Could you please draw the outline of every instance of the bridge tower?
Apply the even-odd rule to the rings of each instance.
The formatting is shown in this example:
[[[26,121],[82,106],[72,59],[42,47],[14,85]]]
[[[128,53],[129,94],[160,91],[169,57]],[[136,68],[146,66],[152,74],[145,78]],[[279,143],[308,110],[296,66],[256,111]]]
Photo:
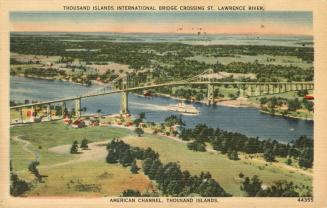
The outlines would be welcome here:
[[[128,76],[124,76],[122,80],[122,90],[125,90],[122,92],[121,103],[121,112],[119,113],[123,114],[127,114],[129,113],[128,108],[128,90],[127,92],[128,86]]]
[[[210,82],[212,82],[212,77],[209,76],[209,81],[210,83],[208,85],[207,103],[208,105],[213,104],[214,104],[214,85]],[[212,74],[214,73],[213,69],[208,69],[207,72],[208,74]]]
[[[214,104],[214,85],[212,84],[208,84],[208,93],[207,97],[208,101],[208,105],[213,104]]]

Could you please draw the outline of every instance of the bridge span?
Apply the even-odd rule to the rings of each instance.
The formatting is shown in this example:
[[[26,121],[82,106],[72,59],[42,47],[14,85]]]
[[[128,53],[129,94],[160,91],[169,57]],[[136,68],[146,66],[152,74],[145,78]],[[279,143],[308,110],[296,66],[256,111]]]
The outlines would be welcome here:
[[[180,81],[146,85],[133,87],[129,87],[128,81],[126,78],[122,80],[121,88],[117,89],[111,85],[109,85],[99,89],[95,92],[88,93],[84,95],[46,101],[15,106],[9,108],[19,110],[20,114],[21,122],[23,117],[22,112],[23,108],[30,108],[33,110],[38,106],[47,106],[47,116],[48,120],[51,120],[51,104],[57,103],[61,103],[63,111],[65,106],[65,102],[70,101],[75,101],[75,107],[76,117],[81,117],[81,100],[87,98],[112,94],[120,93],[122,94],[121,101],[121,111],[120,113],[124,114],[128,113],[128,93],[135,91],[164,87],[182,86],[189,85],[207,85],[207,104],[214,104],[214,91],[216,87],[222,87],[220,86],[237,88],[239,92],[239,97],[248,97],[282,93],[291,91],[306,90],[312,90],[314,86],[313,82],[235,82],[213,81]]]

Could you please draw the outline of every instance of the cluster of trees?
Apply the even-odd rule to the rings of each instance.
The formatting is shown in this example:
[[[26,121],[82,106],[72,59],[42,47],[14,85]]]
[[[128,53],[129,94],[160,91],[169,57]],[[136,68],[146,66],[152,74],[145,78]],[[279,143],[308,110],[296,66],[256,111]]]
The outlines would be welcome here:
[[[20,179],[17,174],[13,172],[11,161],[10,162],[10,194],[13,196],[19,196],[26,192],[26,191],[30,190],[30,184],[24,180]]]
[[[171,196],[188,196],[192,194],[197,194],[201,196],[213,197],[222,196],[231,196],[230,194],[226,193],[219,183],[212,178],[210,172],[202,173],[199,176],[190,174],[188,170],[182,171],[178,163],[172,162],[165,164],[162,163],[159,158],[159,154],[151,149],[152,148],[143,149],[136,147],[132,147],[120,140],[114,139],[107,145],[108,154],[107,157],[107,163],[119,163],[126,167],[135,164],[136,166],[135,159],[143,160],[142,166],[144,174],[148,176],[152,180],[156,181],[158,187],[164,195]],[[139,193],[132,190],[127,190],[122,196],[139,195]]]
[[[185,89],[181,88],[176,90],[175,91],[172,95],[176,97],[184,98],[190,100],[192,96],[193,98],[194,96],[195,100],[199,101],[203,100],[205,96],[205,92],[206,92],[205,90],[201,91],[194,89]]]
[[[314,106],[313,102],[303,98],[303,99],[296,98],[292,99],[290,99],[279,97],[271,97],[269,98],[265,97],[261,97],[259,101],[261,106],[266,105],[268,108],[273,109],[277,107],[282,107],[280,106],[287,105],[288,107],[288,111],[295,111],[299,109],[304,108],[308,110],[309,111],[313,111]]]
[[[164,124],[169,127],[176,125],[183,126],[185,126],[185,123],[182,118],[182,115],[176,116],[178,115],[171,115],[167,117],[166,117],[164,121]]]
[[[80,146],[78,146],[78,142],[76,139],[73,143],[70,149],[70,153],[73,154],[78,154],[78,149],[80,148],[85,150],[88,149],[88,144],[89,142],[85,137],[81,142]]]
[[[196,151],[206,150],[201,147],[205,146],[205,141],[211,144],[215,150],[219,151],[223,154],[227,154],[230,159],[234,160],[238,160],[238,152],[244,152],[250,154],[263,153],[265,160],[271,162],[275,161],[275,156],[293,158],[299,160],[299,166],[302,167],[308,168],[312,167],[313,161],[313,140],[304,136],[302,136],[295,140],[287,144],[279,142],[275,140],[260,140],[257,138],[248,137],[243,134],[225,131],[218,128],[214,129],[208,127],[204,124],[197,124],[194,128],[188,129],[184,128],[179,136],[182,140],[193,141],[188,146],[188,148]]]
[[[141,193],[139,190],[127,189],[128,190],[124,190],[121,195],[123,197],[158,197],[160,196],[158,192],[154,191],[151,192],[147,191],[147,190]]]
[[[24,180],[20,179],[15,173],[11,171],[10,174],[10,194],[13,196],[19,196],[26,192],[26,191],[30,190],[30,184]]]
[[[24,71],[24,76],[26,76],[26,77],[30,75],[40,77],[52,77],[60,75],[65,75],[65,71],[61,71],[57,69],[49,68],[26,68]]]
[[[19,196],[26,192],[30,190],[32,186],[32,183],[26,181],[19,178],[17,174],[15,173],[14,172],[12,168],[11,161],[10,162],[10,194],[13,196]],[[31,161],[29,165],[28,166],[28,170],[35,176],[36,182],[42,182],[42,178],[48,176],[42,175],[41,175],[37,167],[40,164],[39,161],[34,160],[36,161]]]
[[[122,141],[115,138],[111,141],[111,142],[107,144],[107,148],[108,154],[105,160],[109,163],[119,163],[125,167],[131,166],[131,172],[133,172],[137,173],[136,169],[138,169],[137,165],[136,164],[136,160],[143,160],[146,158],[158,158],[159,154],[154,151],[150,148],[144,149],[146,150],[136,147],[132,147]]]
[[[256,62],[252,63],[248,62],[249,63],[239,62],[231,62],[230,64],[224,65],[220,63],[215,64],[210,66],[216,72],[223,71],[233,73],[252,73],[256,74],[257,81],[261,81],[262,82],[266,81],[270,81],[274,82],[283,80],[292,81],[312,81],[314,72],[311,70],[304,69],[296,66],[286,66],[269,64],[269,65],[265,64],[261,64]]]
[[[37,181],[42,182],[42,180],[43,176],[40,174],[38,169],[37,168],[38,165],[40,164],[39,161],[33,161],[29,164],[28,169],[35,177],[36,177]]]
[[[281,180],[275,181],[272,185],[268,186],[269,185],[263,185],[263,183],[259,178],[258,176],[254,175],[252,178],[246,177],[245,178],[243,174],[239,176],[243,178],[243,180],[241,186],[241,190],[245,191],[249,197],[294,197],[305,196],[307,197],[312,196],[312,190],[308,187],[303,187],[301,188],[306,190],[306,192],[302,191],[302,193],[300,193],[298,185],[295,185],[291,182],[289,182],[285,180]]]

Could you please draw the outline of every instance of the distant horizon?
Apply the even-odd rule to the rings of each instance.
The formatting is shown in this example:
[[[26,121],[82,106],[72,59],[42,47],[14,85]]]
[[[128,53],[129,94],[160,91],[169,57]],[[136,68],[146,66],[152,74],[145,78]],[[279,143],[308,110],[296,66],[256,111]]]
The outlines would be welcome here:
[[[143,34],[147,33],[160,34],[190,34],[205,33],[208,35],[216,35],[221,34],[234,35],[313,35],[312,18],[312,12],[268,11],[262,12],[113,12],[109,13],[97,12],[92,12],[88,13],[82,12],[10,12],[10,31],[15,32],[72,32],[83,33],[87,32],[92,33],[96,32],[101,33],[105,32],[126,34],[137,33]]]
[[[166,35],[193,35],[198,36],[197,34],[191,33],[176,33],[162,32],[158,33],[154,32],[113,32],[107,31],[109,32],[99,31],[92,31],[88,32],[82,31],[10,31],[10,33],[53,33],[70,34],[74,33],[83,34],[92,33],[115,34],[124,34],[122,35],[131,34],[140,34],[157,35],[161,35],[159,34]],[[221,35],[240,36],[304,36],[313,37],[313,35],[311,34],[256,34],[252,33],[248,34],[241,33],[239,34],[235,33],[231,34],[225,33],[214,33],[216,34],[211,34],[199,35],[201,38],[201,36],[204,37],[205,35],[210,36]]]

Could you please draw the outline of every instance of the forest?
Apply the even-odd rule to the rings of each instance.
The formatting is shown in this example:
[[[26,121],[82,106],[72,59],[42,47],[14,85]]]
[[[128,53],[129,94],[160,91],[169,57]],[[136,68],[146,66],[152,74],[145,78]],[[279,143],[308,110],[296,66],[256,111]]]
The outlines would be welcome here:
[[[220,151],[222,154],[226,154],[230,160],[239,160],[238,152],[243,152],[249,154],[262,153],[264,158],[267,162],[274,162],[276,157],[281,157],[288,158],[291,164],[293,158],[297,160],[299,167],[306,168],[311,168],[313,164],[313,140],[304,136],[299,137],[299,138],[288,143],[287,144],[279,142],[275,140],[261,140],[257,138],[248,137],[240,133],[236,133],[230,132],[217,128],[216,129],[207,127],[205,124],[197,124],[194,128],[182,129],[180,136],[181,140],[192,141],[188,144],[188,148],[195,151],[206,151],[205,144],[207,142],[211,144],[214,150]]]
[[[22,54],[26,54],[52,56],[61,56],[63,60],[72,60],[76,59],[90,63],[101,63],[106,64],[110,62],[127,65],[136,72],[147,70],[148,74],[141,73],[137,73],[133,76],[146,76],[151,78],[156,83],[185,79],[199,74],[209,68],[212,68],[216,72],[222,71],[236,73],[255,73],[258,81],[313,81],[313,68],[307,69],[292,64],[288,65],[264,64],[254,61],[242,62],[238,61],[238,56],[256,56],[260,55],[283,56],[288,56],[297,57],[305,63],[313,63],[313,47],[307,47],[254,46],[238,45],[211,45],[207,46],[199,45],[190,45],[179,43],[149,43],[127,42],[111,42],[106,40],[90,41],[86,40],[86,36],[74,34],[66,34],[64,42],[60,36],[41,36],[12,34],[10,40],[11,48],[11,52]],[[227,64],[223,64],[218,61],[215,63],[207,63],[203,61],[191,60],[187,58],[199,55],[210,57],[235,57],[235,60]],[[84,49],[79,51],[66,49]],[[82,41],[73,41],[78,38]],[[14,59],[11,63],[15,63]]]

